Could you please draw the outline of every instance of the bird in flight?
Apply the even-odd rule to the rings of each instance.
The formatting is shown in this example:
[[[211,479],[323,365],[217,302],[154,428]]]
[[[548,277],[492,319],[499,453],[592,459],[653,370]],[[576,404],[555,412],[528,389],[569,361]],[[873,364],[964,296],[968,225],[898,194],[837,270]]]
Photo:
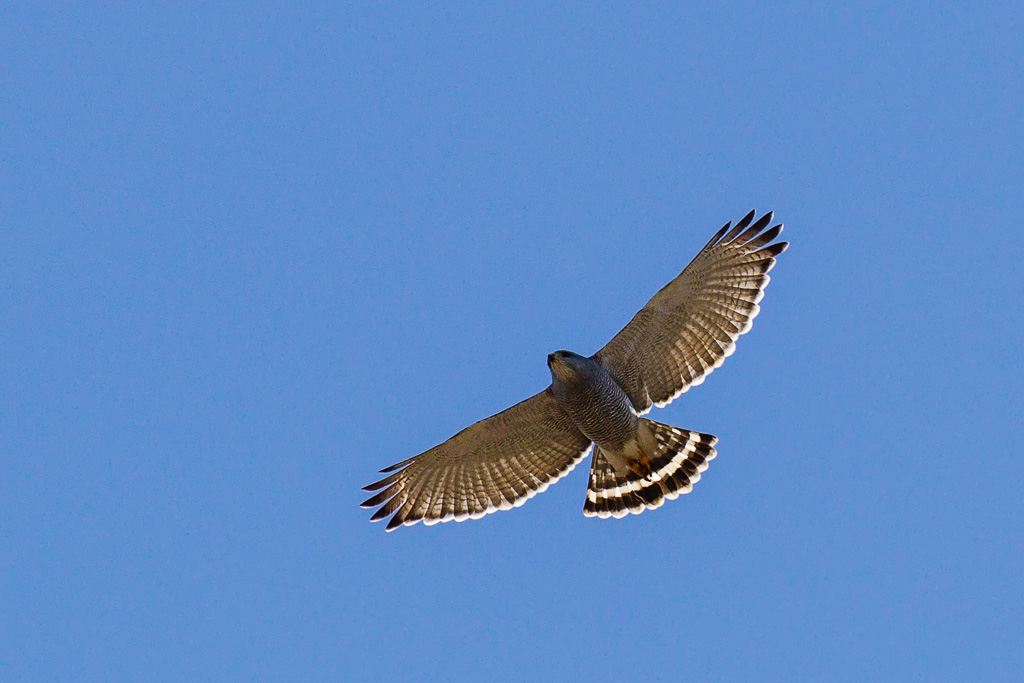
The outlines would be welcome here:
[[[430,450],[381,470],[387,476],[363,488],[377,493],[361,504],[368,508],[382,506],[370,517],[373,522],[389,516],[387,531],[406,525],[475,519],[495,511],[517,507],[571,471],[594,448],[584,514],[604,518],[637,514],[690,491],[715,455],[716,437],[663,424],[641,417],[655,405],[661,408],[692,387],[698,385],[734,351],[736,339],[750,329],[776,259],[788,246],[788,242],[774,242],[784,227],[780,223],[766,230],[774,215],[770,211],[754,222],[754,210],[735,225],[724,225],[676,278],[659,291],[612,340],[590,358],[559,350],[547,356],[552,382],[545,390],[497,414],[472,425]]]

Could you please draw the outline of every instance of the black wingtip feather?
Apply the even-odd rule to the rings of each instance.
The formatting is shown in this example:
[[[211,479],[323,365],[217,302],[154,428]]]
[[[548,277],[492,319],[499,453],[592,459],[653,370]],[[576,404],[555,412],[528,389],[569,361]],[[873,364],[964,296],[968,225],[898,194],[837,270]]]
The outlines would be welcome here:
[[[385,487],[399,480],[403,476],[403,472],[395,472],[389,476],[367,485],[361,488],[365,491],[374,491]]]
[[[372,508],[385,502],[398,493],[398,485],[395,484],[369,498],[359,505],[364,508]]]
[[[380,520],[397,511],[401,508],[404,510],[403,504],[406,500],[406,496],[402,495],[397,495],[390,499],[371,516],[370,521],[373,522]]]
[[[783,224],[779,224],[758,235],[753,236],[746,242],[745,246],[749,249],[757,249],[772,242],[781,232],[783,228]]]
[[[384,468],[379,471],[381,473],[387,473],[392,472],[409,464],[414,460],[416,456],[407,459]]]
[[[702,249],[701,251],[703,251],[718,243],[720,239],[731,226],[731,222],[727,222],[720,230],[715,233]]]
[[[788,242],[780,242],[764,247],[756,252],[757,255],[766,258],[773,258],[784,252],[788,248],[789,244]]]
[[[763,229],[769,225],[773,217],[773,212],[769,212],[765,214],[752,225],[737,238],[737,242],[741,244],[745,244],[756,237]]]
[[[735,225],[722,240],[724,242],[731,242],[748,226],[756,213],[756,210],[751,210],[748,214]]]
[[[381,508],[372,515],[370,519],[371,522],[376,522],[388,516],[392,512],[386,512],[385,508]]]
[[[389,532],[403,525],[407,520],[409,510],[406,508],[401,508],[389,521],[385,528],[385,530]],[[409,524],[413,524],[420,520],[419,516],[414,520],[410,520]]]

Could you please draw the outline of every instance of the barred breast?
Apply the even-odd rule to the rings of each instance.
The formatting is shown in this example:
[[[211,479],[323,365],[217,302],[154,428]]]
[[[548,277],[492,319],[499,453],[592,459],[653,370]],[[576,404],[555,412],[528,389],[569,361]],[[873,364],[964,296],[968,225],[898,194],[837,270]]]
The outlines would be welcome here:
[[[574,421],[581,432],[599,446],[614,450],[618,450],[635,436],[638,426],[638,419],[627,396],[607,371],[591,359],[570,352],[560,351],[548,357],[552,375],[552,390],[558,402]]]

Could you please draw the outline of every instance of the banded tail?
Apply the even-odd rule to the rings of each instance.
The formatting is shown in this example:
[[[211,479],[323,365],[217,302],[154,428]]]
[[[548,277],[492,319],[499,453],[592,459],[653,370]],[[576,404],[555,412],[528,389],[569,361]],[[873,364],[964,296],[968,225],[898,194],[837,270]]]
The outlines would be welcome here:
[[[638,514],[645,510],[659,508],[667,497],[671,501],[681,494],[688,493],[708,466],[708,462],[716,456],[717,437],[681,429],[645,419],[640,419],[640,450],[646,457],[650,468],[638,467],[643,473],[617,471],[602,450],[595,446],[584,512],[586,516],[622,518],[629,513]]]

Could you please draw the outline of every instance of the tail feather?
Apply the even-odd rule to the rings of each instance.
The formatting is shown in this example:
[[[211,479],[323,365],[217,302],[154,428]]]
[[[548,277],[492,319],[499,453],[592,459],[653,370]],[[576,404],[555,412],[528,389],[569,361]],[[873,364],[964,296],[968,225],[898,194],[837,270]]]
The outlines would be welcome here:
[[[621,472],[614,467],[601,449],[595,448],[584,512],[585,516],[610,517],[619,518],[662,506],[666,498],[670,500],[689,492],[708,466],[708,462],[716,456],[717,437],[681,429],[641,418],[641,449],[647,457],[648,468],[640,468],[644,474],[629,471]]]

